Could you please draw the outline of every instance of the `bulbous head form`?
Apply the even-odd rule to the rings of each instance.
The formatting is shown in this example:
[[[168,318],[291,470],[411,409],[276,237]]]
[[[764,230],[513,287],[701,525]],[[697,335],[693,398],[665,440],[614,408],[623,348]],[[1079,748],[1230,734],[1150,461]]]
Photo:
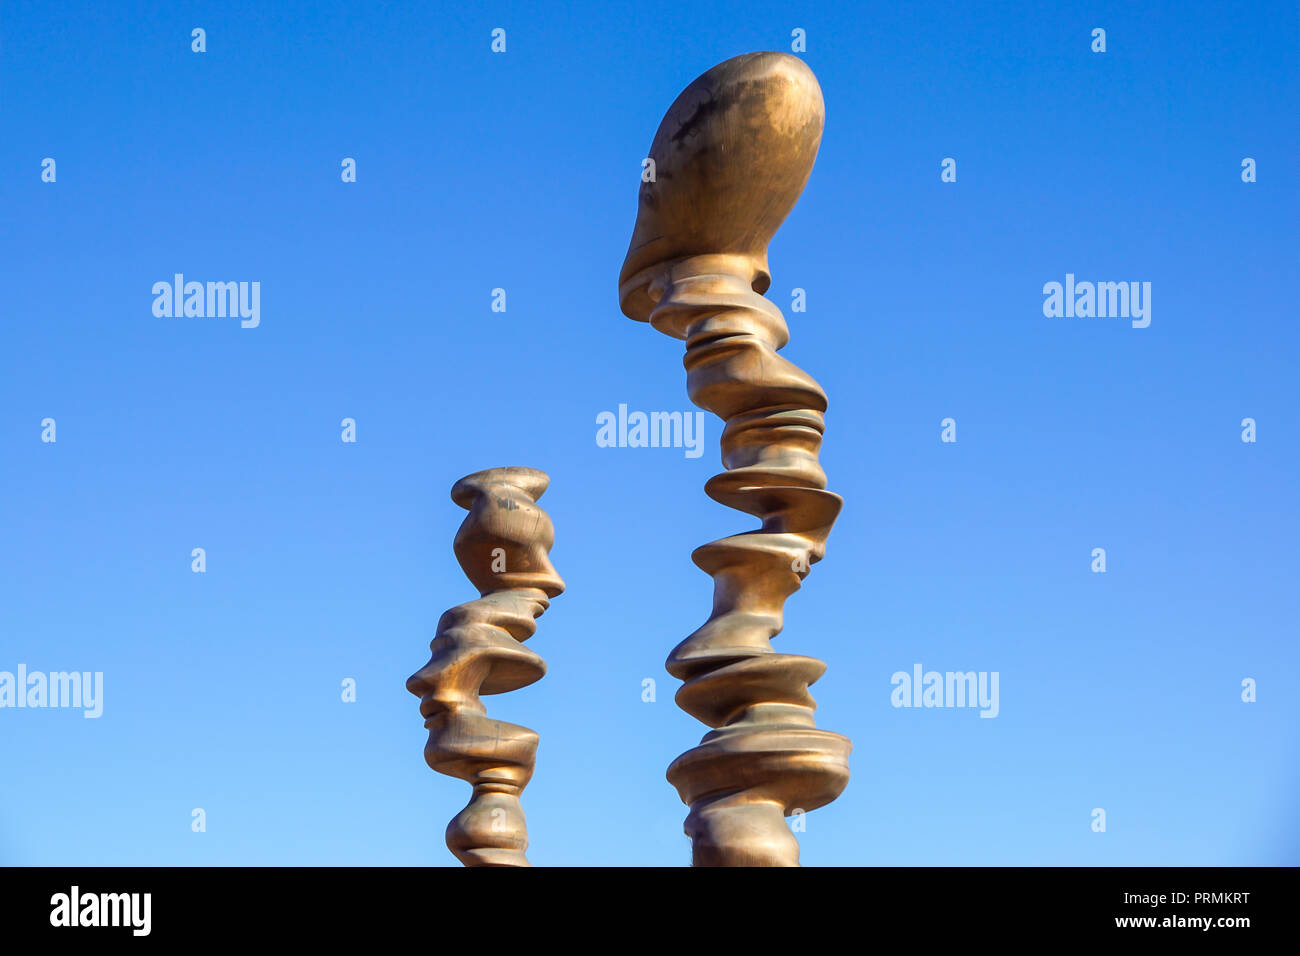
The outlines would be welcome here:
[[[655,136],[648,156],[654,161],[655,182],[642,181],[636,225],[619,280],[620,308],[631,318],[647,322],[654,305],[647,288],[666,263],[694,255],[730,255],[739,257],[752,272],[751,283],[756,292],[764,293],[770,284],[766,248],[807,183],[819,147],[824,121],[824,102],[818,82],[809,67],[796,57],[777,51],[741,55],[715,66],[691,83],[669,108]]]

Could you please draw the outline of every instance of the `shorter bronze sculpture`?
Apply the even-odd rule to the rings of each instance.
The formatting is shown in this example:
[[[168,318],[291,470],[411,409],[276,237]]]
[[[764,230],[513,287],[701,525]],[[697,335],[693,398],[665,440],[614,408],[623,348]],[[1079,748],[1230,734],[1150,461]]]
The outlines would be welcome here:
[[[525,853],[528,842],[520,795],[533,773],[539,736],[528,728],[488,718],[480,696],[503,693],[530,685],[546,674],[545,662],[523,644],[536,631],[536,620],[565,586],[547,557],[553,542],[553,527],[547,514],[535,504],[549,485],[549,477],[538,469],[506,467],[478,472],[461,479],[452,487],[451,498],[469,512],[454,538],[454,550],[463,571],[480,592],[481,598],[448,610],[440,619],[427,665],[407,680],[407,690],[421,699],[420,710],[429,733],[424,759],[436,771],[468,781],[474,789],[469,804],[447,825],[446,844],[465,866],[529,866]]]

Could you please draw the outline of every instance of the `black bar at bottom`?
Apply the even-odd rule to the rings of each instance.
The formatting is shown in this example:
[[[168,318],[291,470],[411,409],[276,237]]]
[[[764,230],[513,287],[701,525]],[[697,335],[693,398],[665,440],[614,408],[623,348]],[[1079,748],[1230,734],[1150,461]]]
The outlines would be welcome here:
[[[158,939],[179,942],[375,942],[405,938],[414,947],[479,936],[478,947],[527,945],[533,934],[603,943],[602,949],[642,948],[633,941],[698,950],[715,936],[724,944],[778,925],[814,940],[847,930],[850,946],[867,948],[874,934],[920,933],[922,939],[1016,940],[1132,937],[1146,942],[1200,938],[1229,945],[1260,930],[1285,933],[1296,881],[1294,869],[1276,868],[839,868],[794,870],[554,869],[507,873],[436,868],[11,868],[0,871],[0,927],[5,939],[69,937],[84,945],[110,940]]]

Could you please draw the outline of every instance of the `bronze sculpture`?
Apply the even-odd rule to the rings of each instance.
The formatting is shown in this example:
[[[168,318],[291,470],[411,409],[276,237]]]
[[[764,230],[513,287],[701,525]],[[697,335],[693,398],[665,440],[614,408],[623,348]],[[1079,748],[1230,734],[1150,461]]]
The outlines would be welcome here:
[[[671,651],[666,669],[684,682],[675,697],[680,707],[714,729],[669,767],[667,777],[690,808],[685,824],[696,865],[798,865],[799,845],[783,819],[835,800],[848,782],[849,740],[815,726],[810,687],[826,668],[815,658],[777,653],[769,641],[782,630],[784,604],[823,553],[843,499],[828,490],[818,459],[828,401],[811,376],[777,354],[790,338],[781,310],[763,296],[770,284],[766,247],[807,184],[821,139],[825,108],[816,78],[801,60],[783,53],[753,53],[727,60],[702,75],[677,98],[659,127],[649,152],[655,173],[641,187],[637,220],[618,284],[623,313],[687,343],[684,360],[691,401],[723,418],[722,472],[706,482],[705,491],[718,502],[760,518],[762,527],[696,548],[692,560],[715,581],[714,610],[708,621]],[[565,586],[548,560],[554,529],[537,502],[549,483],[546,474],[529,468],[497,468],[457,481],[451,497],[470,512],[454,539],[457,558],[482,597],[442,615],[428,664],[407,681],[429,729],[425,760],[435,770],[470,781],[474,795],[447,828],[447,845],[466,866],[526,866],[527,835],[519,796],[532,775],[538,738],[532,730],[487,718],[479,696],[527,687],[546,672],[541,658],[523,646],[541,615]]]
[[[527,832],[519,795],[532,777],[539,735],[524,727],[488,718],[480,695],[504,693],[529,685],[546,674],[543,659],[521,643],[533,635],[538,618],[565,586],[547,557],[554,540],[550,518],[536,503],[548,486],[548,475],[532,468],[506,467],[477,472],[456,482],[450,496],[469,512],[454,538],[454,551],[465,574],[480,591],[480,598],[447,611],[440,619],[427,665],[407,680],[407,689],[421,699],[420,710],[429,732],[424,758],[435,771],[467,780],[474,787],[470,803],[447,825],[446,844],[465,866],[526,866]]]
[[[724,471],[706,482],[705,492],[716,501],[760,518],[763,526],[697,548],[692,560],[715,580],[714,610],[708,621],[672,651],[666,669],[684,682],[676,696],[677,705],[715,730],[673,762],[666,775],[690,810],[685,822],[696,865],[798,865],[799,846],[783,817],[821,807],[839,795],[848,781],[849,739],[815,727],[810,686],[826,669],[814,658],[776,653],[769,640],[782,630],[784,603],[820,557],[843,500],[829,490],[817,457],[824,429],[825,393],[810,376],[777,354],[790,337],[781,310],[762,295],[770,285],[766,246],[797,200],[811,173],[824,122],[823,98],[814,74],[799,58],[766,51],[739,56],[715,66],[689,85],[667,112],[649,149],[655,176],[641,185],[637,222],[619,280],[620,303],[624,314],[684,342],[689,398],[726,421],[721,440]]]

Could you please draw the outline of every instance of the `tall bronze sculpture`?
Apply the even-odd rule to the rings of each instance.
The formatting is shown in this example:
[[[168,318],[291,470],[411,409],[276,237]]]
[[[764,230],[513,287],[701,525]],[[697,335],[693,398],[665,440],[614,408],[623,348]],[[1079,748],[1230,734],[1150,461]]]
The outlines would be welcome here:
[[[815,703],[808,689],[826,670],[821,660],[776,652],[769,642],[783,627],[783,605],[823,552],[843,499],[828,490],[818,459],[828,399],[813,378],[777,354],[790,337],[780,309],[762,295],[770,285],[767,244],[795,204],[811,173],[824,125],[823,98],[815,76],[801,60],[786,54],[765,52],[738,56],[714,67],[687,87],[669,109],[652,142],[653,177],[642,177],[637,222],[618,282],[623,313],[684,342],[689,398],[725,421],[721,439],[723,471],[704,485],[712,499],[760,518],[762,527],[701,546],[691,557],[715,582],[714,610],[707,622],[671,651],[666,669],[684,682],[675,698],[681,708],[714,729],[671,764],[666,775],[690,809],[685,823],[696,865],[798,865],[799,846],[783,818],[835,800],[847,784],[850,740],[814,724]]]
[[[519,796],[532,776],[539,735],[524,727],[488,718],[480,696],[503,693],[529,685],[546,674],[543,659],[522,644],[536,632],[536,620],[565,586],[547,557],[554,540],[549,516],[536,503],[550,483],[547,474],[531,468],[508,467],[487,470],[464,477],[453,486],[451,498],[469,512],[454,538],[454,550],[463,571],[480,592],[481,598],[448,610],[440,619],[427,665],[407,680],[407,689],[421,699],[420,710],[429,732],[424,758],[435,771],[466,780],[474,787],[470,802],[447,826],[446,844],[465,866],[529,866],[524,852],[529,843]]]

